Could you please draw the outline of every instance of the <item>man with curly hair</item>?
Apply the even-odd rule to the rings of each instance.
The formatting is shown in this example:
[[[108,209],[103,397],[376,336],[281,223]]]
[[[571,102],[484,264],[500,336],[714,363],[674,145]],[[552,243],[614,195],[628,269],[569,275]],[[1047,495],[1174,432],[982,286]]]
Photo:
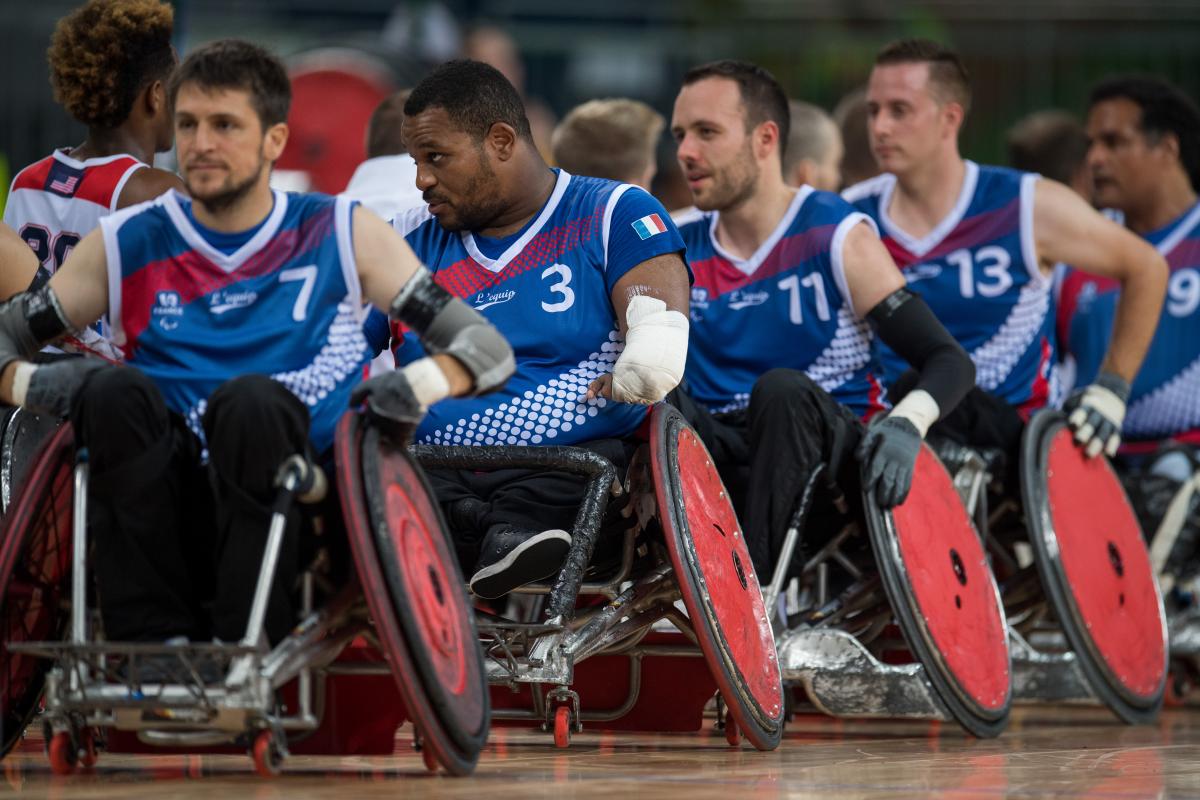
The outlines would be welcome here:
[[[87,138],[75,148],[62,148],[20,171],[13,181],[4,219],[33,250],[41,265],[34,283],[43,282],[60,266],[72,248],[110,212],[155,198],[169,189],[185,189],[176,174],[149,166],[156,154],[172,147],[173,127],[165,85],[177,61],[172,45],[173,11],[169,4],[156,0],[91,0],[59,21],[47,52],[55,98],[74,118],[88,127]]]

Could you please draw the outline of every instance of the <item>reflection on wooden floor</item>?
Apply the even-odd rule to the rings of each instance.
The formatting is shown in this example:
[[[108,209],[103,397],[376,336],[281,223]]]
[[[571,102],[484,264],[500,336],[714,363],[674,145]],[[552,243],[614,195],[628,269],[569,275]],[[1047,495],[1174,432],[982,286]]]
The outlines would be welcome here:
[[[464,779],[428,776],[410,745],[410,728],[400,730],[395,756],[374,758],[298,757],[288,760],[283,775],[271,781],[256,777],[246,756],[132,756],[103,753],[96,769],[66,778],[50,775],[40,737],[32,735],[4,763],[0,797],[14,791],[29,797],[86,798],[325,798],[332,800],[410,796],[480,800],[617,796],[644,798],[685,796],[689,799],[758,797],[917,798],[1081,797],[1092,798],[1200,798],[1200,708],[1166,711],[1156,726],[1128,727],[1100,708],[1018,708],[1009,730],[996,740],[970,740],[954,725],[887,721],[842,721],[820,716],[798,716],[788,727],[784,744],[773,754],[731,749],[707,719],[704,732],[690,735],[578,734],[567,752],[554,750],[550,735],[518,728],[497,728],[474,776]]]

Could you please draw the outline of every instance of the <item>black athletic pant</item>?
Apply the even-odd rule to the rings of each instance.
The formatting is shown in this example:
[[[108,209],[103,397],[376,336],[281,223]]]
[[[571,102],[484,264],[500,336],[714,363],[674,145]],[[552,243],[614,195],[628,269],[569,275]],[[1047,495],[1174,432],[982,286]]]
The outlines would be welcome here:
[[[202,422],[210,458],[207,467],[201,465],[201,444],[180,416],[168,410],[158,389],[141,371],[125,366],[92,373],[74,400],[71,416],[78,443],[88,449],[90,461],[89,530],[93,539],[93,564],[105,632],[109,640],[161,640],[181,634],[202,641],[214,636],[230,642],[243,638],[265,544],[277,469],[288,456],[308,453],[309,415],[305,405],[278,383],[257,374],[236,378],[219,387],[209,398]],[[281,639],[295,622],[291,599],[299,563],[298,531],[301,514],[293,508],[273,584],[266,622],[270,640]]]
[[[710,451],[735,504],[758,577],[764,584],[771,579],[787,529],[811,475],[820,464],[827,464],[829,478],[842,490],[852,507],[858,506],[861,481],[854,453],[866,428],[858,417],[800,371],[779,368],[761,375],[753,387],[746,411],[714,416],[696,403],[682,390],[676,390],[667,399],[683,413]],[[823,481],[819,486],[789,570],[795,574],[803,564],[804,554],[834,535],[838,527],[827,519],[833,513],[829,489]]]
[[[506,526],[532,531],[555,529],[571,532],[587,485],[587,479],[576,474],[550,470],[501,469],[489,471],[431,469],[426,472],[447,522],[461,567],[469,578],[478,559],[484,537],[493,527]],[[635,442],[615,439],[604,439],[573,446],[595,452],[611,461],[617,469],[618,478],[622,480],[636,446]],[[605,513],[596,550],[601,553],[605,550],[602,544],[611,541],[629,523],[618,514]],[[610,500],[610,506],[623,504],[623,499]]]

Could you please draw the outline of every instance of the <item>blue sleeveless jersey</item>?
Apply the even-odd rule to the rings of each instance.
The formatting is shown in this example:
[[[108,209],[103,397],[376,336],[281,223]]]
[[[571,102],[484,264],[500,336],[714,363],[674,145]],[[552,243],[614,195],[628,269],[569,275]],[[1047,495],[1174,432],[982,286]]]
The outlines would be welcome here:
[[[1056,373],[1053,280],[1040,271],[1032,229],[1035,184],[1039,176],[1004,168],[981,166],[969,161],[959,199],[951,213],[924,238],[917,240],[897,227],[886,214],[896,183],[895,175],[885,174],[847,189],[843,196],[877,222],[884,242],[912,290],[921,295],[939,320],[969,353],[976,367],[978,385],[1026,413],[1060,400]],[[910,366],[880,342],[877,350],[888,381],[894,380]]]
[[[516,371],[502,390],[477,398],[449,398],[433,405],[417,430],[416,441],[438,445],[568,445],[631,434],[645,418],[647,407],[600,399],[584,400],[589,382],[611,370],[623,348],[611,300],[612,287],[631,268],[652,257],[684,249],[676,230],[662,206],[641,189],[606,180],[574,176],[559,170],[552,195],[536,218],[497,257],[489,257],[471,232],[446,232],[424,206],[402,214],[393,222],[441,285],[479,310],[508,340],[515,353]],[[410,331],[396,357],[404,364],[424,354]]]
[[[1134,382],[1123,429],[1125,440],[1155,440],[1176,437],[1200,443],[1200,203],[1176,220],[1145,237],[1168,261],[1170,272],[1167,295],[1152,344]],[[1059,306],[1059,333],[1067,354],[1075,362],[1077,387],[1094,381],[1109,344],[1119,293],[1119,283],[1071,269],[1063,281]]]
[[[686,375],[690,395],[716,414],[745,409],[755,380],[772,368],[783,367],[803,371],[837,400],[865,418],[881,408],[881,384],[872,369],[871,334],[868,325],[853,313],[842,261],[842,249],[846,234],[859,222],[873,223],[836,195],[801,187],[775,231],[748,260],[738,259],[724,251],[715,239],[719,212],[702,213],[680,226],[695,279],[691,299],[691,328]]]
[[[191,201],[173,191],[157,199],[114,214],[101,220],[107,257],[110,307],[115,343],[122,348],[128,363],[142,370],[157,384],[169,408],[183,415],[198,435],[208,396],[225,381],[244,374],[266,374],[285,386],[306,404],[311,416],[310,439],[319,453],[331,446],[336,421],[348,407],[350,390],[360,381],[370,354],[363,333],[363,306],[351,238],[352,200],[316,194],[274,194],[274,208],[258,232],[230,256],[213,247],[184,210]]]

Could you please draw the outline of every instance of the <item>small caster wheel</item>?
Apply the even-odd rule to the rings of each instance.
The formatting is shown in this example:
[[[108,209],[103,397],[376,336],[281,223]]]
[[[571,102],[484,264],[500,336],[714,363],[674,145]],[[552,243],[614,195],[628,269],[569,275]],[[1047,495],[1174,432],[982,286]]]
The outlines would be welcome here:
[[[72,774],[76,770],[78,759],[78,750],[70,732],[60,731],[51,737],[48,747],[48,755],[52,773],[56,775],[64,776]]]
[[[1164,705],[1171,708],[1176,708],[1184,706],[1193,687],[1189,676],[1183,668],[1174,668],[1169,671],[1164,696]]]
[[[571,740],[571,729],[572,725],[571,710],[569,706],[564,705],[559,707],[555,710],[554,719],[554,738],[555,746],[560,749],[564,749],[569,748]]]
[[[253,743],[252,757],[256,771],[261,776],[267,778],[278,776],[281,770],[283,759],[283,755],[278,745],[273,731],[263,730],[258,733]]]
[[[426,744],[421,751],[422,758],[425,768],[431,773],[436,774],[439,770],[441,766],[436,757],[432,749]]]
[[[90,769],[96,766],[98,759],[97,734],[92,728],[86,728],[82,733],[80,739],[81,745],[79,749],[79,766],[86,769]]]
[[[724,735],[727,742],[730,746],[737,748],[741,746],[741,735],[740,730],[736,721],[732,716],[727,714],[724,723]]]

